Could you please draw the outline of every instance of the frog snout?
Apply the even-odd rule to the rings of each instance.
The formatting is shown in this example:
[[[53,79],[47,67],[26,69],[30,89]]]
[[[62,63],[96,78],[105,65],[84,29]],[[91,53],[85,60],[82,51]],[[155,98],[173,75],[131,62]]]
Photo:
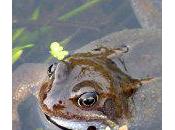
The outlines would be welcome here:
[[[55,99],[55,104],[58,104],[63,106],[67,104],[68,97],[65,96],[61,94],[56,98]]]
[[[56,99],[58,100],[54,102],[56,103],[53,104],[53,106],[59,106],[57,107],[62,109],[66,107],[66,100],[64,99]]]

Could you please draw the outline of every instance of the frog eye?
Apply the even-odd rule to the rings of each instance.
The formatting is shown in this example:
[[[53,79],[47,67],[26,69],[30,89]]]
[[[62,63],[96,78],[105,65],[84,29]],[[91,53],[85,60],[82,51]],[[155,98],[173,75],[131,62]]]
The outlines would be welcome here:
[[[93,105],[97,102],[98,98],[98,94],[95,92],[85,92],[87,93],[83,93],[79,98],[78,101],[78,105],[84,107],[88,107]]]
[[[48,67],[47,73],[50,78],[52,77],[56,69],[57,65],[57,63],[55,63],[51,65]]]

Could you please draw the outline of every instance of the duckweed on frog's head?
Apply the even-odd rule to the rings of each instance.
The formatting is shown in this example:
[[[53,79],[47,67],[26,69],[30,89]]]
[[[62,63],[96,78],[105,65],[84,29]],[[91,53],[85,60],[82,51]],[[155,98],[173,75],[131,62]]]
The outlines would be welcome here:
[[[50,49],[50,53],[51,55],[59,60],[63,60],[65,56],[69,55],[68,54],[68,51],[64,50],[62,46],[57,42],[53,42],[52,44],[51,42]]]

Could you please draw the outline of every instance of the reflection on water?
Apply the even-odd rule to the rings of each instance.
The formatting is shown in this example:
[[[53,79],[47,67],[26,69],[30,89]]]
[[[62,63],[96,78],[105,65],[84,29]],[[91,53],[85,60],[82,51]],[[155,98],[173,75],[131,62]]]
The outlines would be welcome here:
[[[13,40],[13,48],[16,47],[28,44],[35,44],[32,48],[25,49],[20,59],[13,65],[13,70],[19,65],[23,63],[36,62],[45,62],[49,55],[49,44],[54,41],[61,41],[70,36],[74,36],[71,40],[65,47],[69,51],[80,47],[94,40],[104,36],[110,33],[129,28],[136,28],[141,27],[137,21],[133,11],[128,0],[102,0],[94,5],[73,16],[69,18],[65,21],[59,21],[59,18],[65,14],[79,7],[90,0],[78,0],[74,1],[56,0],[49,1],[47,0],[13,0],[13,32],[20,29],[24,30],[16,36],[18,37]]]

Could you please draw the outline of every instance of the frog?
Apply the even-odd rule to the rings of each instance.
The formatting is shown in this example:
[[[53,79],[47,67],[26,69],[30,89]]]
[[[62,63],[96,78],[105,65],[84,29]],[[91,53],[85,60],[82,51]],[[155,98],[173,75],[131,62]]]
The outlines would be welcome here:
[[[133,29],[128,29],[113,33],[92,42],[79,49],[75,50],[70,56],[66,57],[64,61],[57,61],[57,63],[50,65],[39,63],[26,63],[18,67],[13,73],[13,113],[13,130],[24,130],[41,128],[45,130],[65,130],[69,129],[78,130],[101,130],[110,129],[116,130],[123,125],[127,125],[129,130],[161,130],[161,45],[161,25],[157,21],[151,20],[154,17],[147,17],[151,15],[144,15],[150,11],[139,7],[150,7],[150,2],[139,2],[136,0],[131,0],[131,4],[133,4],[133,8],[143,28]],[[143,12],[141,16],[137,10],[141,10]],[[152,10],[150,14],[152,14],[156,17],[158,13],[154,14]],[[143,16],[147,18],[145,23],[145,19],[141,20]]]

